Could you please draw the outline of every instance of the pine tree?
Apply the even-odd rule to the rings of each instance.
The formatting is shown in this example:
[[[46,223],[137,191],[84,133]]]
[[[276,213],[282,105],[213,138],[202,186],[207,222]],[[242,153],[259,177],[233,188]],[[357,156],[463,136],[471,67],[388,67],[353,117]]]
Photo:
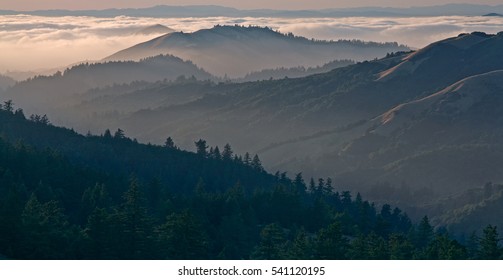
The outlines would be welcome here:
[[[206,141],[202,139],[199,139],[196,143],[195,141],[196,148],[196,152],[199,156],[206,157],[207,157],[208,154],[207,151],[208,146]]]
[[[425,253],[427,259],[440,260],[459,260],[466,259],[467,255],[466,248],[462,246],[456,241],[449,238],[447,234],[437,234],[434,240],[430,244],[426,250],[426,255]]]
[[[306,185],[302,176],[302,173],[297,173],[294,180],[294,185],[296,190],[300,193],[305,193],[306,191]]]
[[[246,152],[243,159],[243,163],[248,166],[249,165],[251,164],[251,160],[250,155],[248,152]]]
[[[417,229],[415,237],[415,245],[420,249],[426,248],[430,243],[433,239],[434,233],[433,228],[430,224],[429,220],[427,216],[424,216],[422,220],[420,222]]]
[[[476,231],[473,231],[470,236],[467,242],[466,246],[468,255],[470,259],[477,259],[479,256],[479,238],[476,233]]]
[[[316,258],[324,260],[336,260],[345,259],[347,256],[349,245],[349,241],[343,236],[341,226],[339,222],[334,222],[327,227],[320,230],[317,237],[316,242]]]
[[[162,258],[171,259],[181,259],[185,260],[204,259],[208,259],[208,240],[203,228],[193,215],[186,211],[179,214],[175,213],[168,216],[165,224],[158,227],[156,231]]]
[[[309,187],[309,192],[312,194],[316,193],[316,187],[315,182],[313,177],[310,178]]]
[[[491,260],[496,260],[501,258],[501,249],[498,244],[499,240],[499,235],[497,231],[497,226],[488,225],[483,231],[483,235],[480,241],[480,259]]]
[[[110,215],[106,210],[102,208],[96,207],[90,215],[84,232],[90,241],[89,249],[91,258],[97,259],[120,258],[125,257],[118,255],[113,255],[110,246],[113,242],[112,242],[111,238],[113,238],[111,229],[110,225],[113,223],[110,219]]]
[[[253,158],[252,162],[251,163],[251,167],[256,170],[259,171],[263,171],[263,168],[260,160],[258,156],[259,155],[255,155]]]
[[[297,260],[308,260],[313,258],[313,246],[312,242],[306,232],[302,228],[296,235],[294,239],[291,243],[289,247],[288,254],[288,259]]]
[[[106,129],[104,135],[102,136],[106,139],[111,139],[112,137],[111,133],[109,129]]]
[[[22,214],[23,233],[23,241],[19,249],[24,258],[35,259],[66,259],[70,257],[67,250],[71,250],[70,242],[73,238],[69,231],[67,218],[66,217],[56,201],[50,201],[46,203],[40,203],[33,193],[31,197],[26,204]]]
[[[120,220],[122,231],[122,241],[129,246],[123,248],[124,258],[139,259],[148,257],[147,253],[149,249],[151,238],[151,219],[148,217],[145,205],[145,199],[143,193],[140,189],[140,185],[135,177],[131,177],[130,184],[128,189],[123,196],[124,201],[118,214]]]
[[[222,159],[220,151],[218,147],[219,146],[216,146],[213,151],[212,157],[217,160],[221,160]]]
[[[45,125],[49,125],[50,123],[50,122],[46,114],[44,114],[40,119],[40,123]]]
[[[284,254],[285,238],[282,230],[277,224],[273,223],[265,226],[262,230],[260,234],[260,243],[255,249],[253,256],[255,259],[276,260],[284,258]]]
[[[414,247],[412,243],[402,234],[397,234],[393,233],[395,234],[391,234],[388,241],[388,245],[390,254],[390,259],[393,260],[408,260],[412,259],[412,255],[414,250]]]
[[[4,110],[8,112],[12,113],[14,109],[13,107],[14,103],[13,104],[12,100],[8,100],[4,102],[3,109]]]
[[[224,147],[224,149],[222,153],[222,159],[228,161],[232,159],[233,153],[231,146],[227,143]]]
[[[172,138],[170,137],[168,137],[165,142],[164,145],[165,148],[171,149],[175,149],[176,147],[174,142]]]
[[[320,195],[323,194],[323,191],[325,187],[325,182],[323,178],[319,178],[318,180],[318,184],[316,189],[316,193]]]
[[[125,134],[123,130],[119,128],[118,128],[114,135],[114,138],[117,139],[123,139],[125,138]]]
[[[332,179],[331,178],[327,178],[325,185],[323,189],[324,194],[330,195],[334,193],[333,192]]]

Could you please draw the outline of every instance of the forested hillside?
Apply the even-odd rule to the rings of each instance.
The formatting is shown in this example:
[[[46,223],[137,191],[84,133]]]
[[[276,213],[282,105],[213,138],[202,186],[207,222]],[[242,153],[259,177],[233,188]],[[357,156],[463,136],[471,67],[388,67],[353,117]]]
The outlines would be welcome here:
[[[53,126],[45,116],[33,115],[26,119],[21,109],[14,110],[12,102],[6,101],[0,112],[0,254],[15,259],[372,259],[460,259],[470,258],[495,259],[502,257],[496,228],[489,226],[480,234],[480,240],[475,235],[463,243],[453,240],[445,230],[432,228],[427,217],[417,223],[413,222],[399,209],[386,204],[379,207],[365,200],[358,194],[352,194],[333,185],[330,178],[304,181],[300,173],[290,180],[285,173],[267,174],[262,168],[258,156],[235,156],[230,146],[208,148],[204,140],[196,141],[196,153],[180,151],[169,137],[164,146],[146,145],[127,138],[120,128],[113,135],[108,130],[101,136],[82,136],[70,130]]]

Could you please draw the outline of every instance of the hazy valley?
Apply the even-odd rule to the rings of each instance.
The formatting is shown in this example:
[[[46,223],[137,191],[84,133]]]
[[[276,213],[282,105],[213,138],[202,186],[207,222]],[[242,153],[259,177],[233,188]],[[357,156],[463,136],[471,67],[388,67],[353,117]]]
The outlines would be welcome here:
[[[175,7],[164,6],[150,9],[67,11],[32,11],[21,17],[45,17],[52,18],[85,16],[134,22],[141,16],[142,26],[110,28],[106,34],[121,33],[114,40],[126,38],[120,49],[84,62],[76,61],[42,76],[37,68],[0,74],[1,123],[0,128],[0,190],[4,195],[0,218],[13,222],[0,237],[0,253],[13,257],[54,258],[215,258],[248,259],[259,258],[369,258],[382,259],[491,258],[470,248],[468,235],[492,230],[488,225],[503,227],[500,217],[503,198],[503,54],[503,24],[499,23],[502,6],[449,5],[406,9],[349,9],[320,11],[240,10],[215,6]],[[180,18],[247,17],[242,22],[269,16],[287,19],[307,17],[325,21],[331,17],[389,17],[389,21],[425,16],[479,19],[486,18],[498,32],[469,32],[433,41],[419,49],[399,42],[376,42],[357,39],[310,39],[281,29],[254,25],[220,24],[187,32],[166,24],[144,24],[147,18],[163,18],[172,13]],[[45,238],[60,238],[64,243],[76,238],[78,246],[61,252],[49,242],[36,243],[32,235],[16,235],[38,224],[28,224],[46,210],[62,214],[51,226],[61,229],[58,233],[48,232]],[[137,199],[144,205],[138,225],[142,236],[129,236],[128,219],[139,213],[128,212]],[[281,244],[268,256],[262,247],[265,230],[281,235]],[[195,244],[183,255],[175,229],[186,225]],[[102,234],[113,231],[122,241],[137,237],[142,241],[128,249]],[[382,246],[382,255],[358,249],[360,242]],[[37,247],[51,244],[41,252],[11,247],[17,242]],[[325,236],[337,236],[338,247],[329,252],[319,249],[331,242]],[[398,243],[406,253],[391,250]],[[300,241],[305,251],[294,251]],[[2,11],[6,18],[16,12]],[[449,256],[440,251],[449,246]]]

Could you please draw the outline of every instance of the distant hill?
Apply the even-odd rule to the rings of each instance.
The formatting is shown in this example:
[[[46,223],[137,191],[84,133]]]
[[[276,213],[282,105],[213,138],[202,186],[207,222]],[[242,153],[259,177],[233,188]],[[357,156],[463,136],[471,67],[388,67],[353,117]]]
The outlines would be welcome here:
[[[324,17],[338,17],[361,16],[371,17],[382,16],[445,16],[454,15],[477,16],[493,11],[499,13],[503,13],[503,5],[494,5],[496,6],[473,4],[448,4],[444,5],[428,6],[404,8],[380,7],[366,7],[318,10],[273,10],[269,9],[251,10],[241,10],[233,8],[211,5],[175,6],[161,5],[147,8],[129,9],[81,10],[76,11],[64,10],[52,10],[24,11],[21,13],[42,16],[84,16],[107,17],[125,16],[148,17],[216,17],[220,16],[231,17]],[[5,10],[0,10],[0,15],[20,14],[20,12]]]
[[[361,62],[327,72],[305,77],[239,83],[202,81],[187,78],[169,82],[117,85],[84,93],[85,100],[79,99],[63,107],[57,104],[45,105],[59,124],[57,116],[68,121],[67,125],[81,131],[102,131],[108,127],[122,127],[133,137],[145,142],[162,143],[168,135],[173,137],[181,148],[192,147],[194,139],[203,138],[213,144],[232,143],[235,150],[241,153],[248,151],[260,154],[265,167],[269,171],[283,170],[293,174],[301,172],[307,177],[331,177],[334,185],[354,188],[382,203],[391,202],[416,207],[492,182],[496,184],[503,182],[503,119],[500,108],[502,107],[503,33],[489,34],[474,32],[436,42],[418,51],[390,53],[381,59]]]
[[[489,98],[498,92],[497,82],[500,72],[490,72],[503,69],[503,58],[500,54],[503,44],[503,33],[496,35],[472,33],[440,41],[416,52],[392,54],[382,60],[360,63],[304,78],[236,84],[211,85],[198,91],[202,98],[183,104],[140,110],[118,121],[137,137],[154,141],[161,135],[171,132],[181,139],[191,139],[197,134],[219,144],[225,135],[231,135],[237,149],[247,148],[260,152],[269,168],[294,171],[302,170],[307,174],[330,176],[343,185],[357,185],[370,187],[379,182],[388,182],[398,187],[403,183],[414,189],[433,188],[434,192],[447,193],[483,184],[487,181],[503,181],[497,162],[501,159],[497,151],[488,139],[500,139],[497,120],[493,116],[498,111],[461,111],[450,121],[460,121],[459,125],[436,121],[435,109],[417,109],[419,115],[410,118],[420,121],[424,113],[429,119],[420,125],[415,122],[409,131],[401,120],[405,115],[399,110],[394,120],[381,124],[381,117],[394,108],[409,108],[408,102],[423,104],[444,92],[457,88],[459,81],[466,89],[474,88],[469,94]],[[145,93],[132,91],[128,96],[131,100],[138,99]],[[430,132],[438,129],[446,138],[432,138]],[[472,162],[480,162],[471,170],[464,170]],[[162,89],[167,93],[173,91],[172,86],[167,86]],[[445,98],[459,95],[455,94],[444,94]],[[152,128],[145,132],[145,124]],[[487,102],[487,107],[498,102]],[[493,135],[483,139],[481,135]],[[445,107],[446,112],[454,108]]]
[[[395,43],[380,43],[345,40],[335,41],[323,41],[311,40],[291,34],[281,34],[268,28],[256,27],[228,26],[216,26],[212,28],[200,30],[193,33],[174,32],[134,46],[116,53],[104,59],[106,61],[136,60],[160,54],[171,54],[194,62],[211,72],[221,76],[227,75],[234,78],[245,75],[251,72],[265,69],[281,67],[313,66],[322,65],[329,61],[345,59],[360,61],[382,57],[391,52],[406,51],[410,49]]]
[[[327,72],[304,77],[237,83],[195,79],[190,77],[159,81],[129,82],[90,89],[81,85],[87,75],[101,81],[88,73],[105,74],[118,72],[116,66],[134,69],[156,69],[156,74],[164,71],[134,62],[83,65],[66,74],[40,79],[26,93],[20,85],[28,85],[32,82],[19,83],[2,96],[4,100],[13,99],[14,103],[30,105],[26,110],[27,116],[38,110],[46,111],[53,122],[71,127],[83,133],[119,127],[140,141],[162,144],[169,135],[181,149],[193,148],[195,139],[204,138],[210,146],[231,142],[236,153],[258,153],[267,171],[279,171],[276,177],[281,179],[282,170],[294,174],[302,172],[304,177],[331,177],[330,183],[339,188],[356,190],[380,204],[391,203],[402,206],[416,219],[428,212],[436,225],[444,225],[456,231],[479,228],[486,223],[499,224],[498,217],[486,214],[500,209],[501,196],[497,191],[488,196],[477,194],[473,201],[468,200],[470,190],[490,182],[503,183],[503,95],[503,55],[503,32],[492,34],[475,32],[435,42],[418,51],[388,53],[384,58],[356,63]],[[49,142],[71,150],[85,142],[51,142],[60,137],[43,137],[33,132],[29,140],[37,146]],[[75,158],[88,162],[90,156],[85,153],[75,153]],[[21,131],[17,124],[3,129],[11,133]],[[106,157],[116,157],[104,148],[97,153]],[[191,184],[197,181],[198,174],[189,176]],[[111,67],[108,71],[99,72],[100,67]],[[153,162],[141,162],[139,166],[147,166]],[[271,36],[285,37],[272,31]],[[130,165],[119,165],[127,171]],[[69,89],[82,91],[76,95]],[[133,167],[137,161],[127,161]],[[424,211],[430,204],[432,211]],[[40,81],[48,82],[43,88]],[[159,158],[161,167],[166,163]],[[62,81],[72,81],[73,86]],[[133,150],[125,149],[126,155]]]
[[[25,105],[25,108],[29,110],[34,103],[40,109],[50,103],[63,104],[79,100],[76,95],[81,94],[91,89],[96,88],[110,86],[138,81],[154,82],[164,80],[175,80],[182,76],[189,78],[193,77],[200,80],[215,79],[212,75],[192,63],[170,55],[157,55],[159,56],[143,59],[138,62],[129,61],[121,62],[93,63],[91,64],[87,63],[74,66],[64,71],[63,73],[59,72],[51,76],[39,76],[19,83],[5,93],[6,98],[12,98],[20,106]]]
[[[335,60],[337,61],[332,61],[321,66],[307,68],[302,66],[287,68],[282,67],[274,69],[266,69],[256,72],[252,72],[248,74],[242,78],[235,79],[232,81],[239,82],[258,81],[262,80],[273,79],[282,79],[286,77],[291,78],[305,77],[310,75],[328,72],[334,69],[354,64],[355,62],[351,60]]]

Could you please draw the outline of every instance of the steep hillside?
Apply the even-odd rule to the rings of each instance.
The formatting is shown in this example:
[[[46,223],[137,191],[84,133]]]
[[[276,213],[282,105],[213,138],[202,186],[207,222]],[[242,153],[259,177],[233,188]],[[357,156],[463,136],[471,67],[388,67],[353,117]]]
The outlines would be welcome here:
[[[350,144],[339,156],[366,159],[368,167],[378,169],[371,181],[387,181],[397,185],[401,184],[403,178],[407,178],[410,183],[420,183],[424,187],[432,187],[436,192],[443,193],[454,192],[491,181],[498,182],[503,181],[502,171],[500,163],[503,159],[502,131],[503,117],[499,109],[503,104],[503,71],[495,71],[465,79],[439,92],[424,98],[400,105],[376,119],[377,123],[368,133]],[[375,146],[368,150],[362,150],[361,146],[372,141]]]
[[[165,35],[118,52],[104,59],[106,61],[129,60],[135,60],[160,54],[170,54],[196,62],[197,64],[211,72],[221,76],[227,75],[235,78],[253,71],[279,67],[316,66],[338,59],[350,59],[358,61],[382,57],[391,52],[408,50],[408,48],[394,43],[378,43],[355,41],[317,41],[295,36],[291,34],[285,35],[274,31],[268,28],[232,26],[216,26],[211,29],[205,29],[192,33],[177,32]]]

